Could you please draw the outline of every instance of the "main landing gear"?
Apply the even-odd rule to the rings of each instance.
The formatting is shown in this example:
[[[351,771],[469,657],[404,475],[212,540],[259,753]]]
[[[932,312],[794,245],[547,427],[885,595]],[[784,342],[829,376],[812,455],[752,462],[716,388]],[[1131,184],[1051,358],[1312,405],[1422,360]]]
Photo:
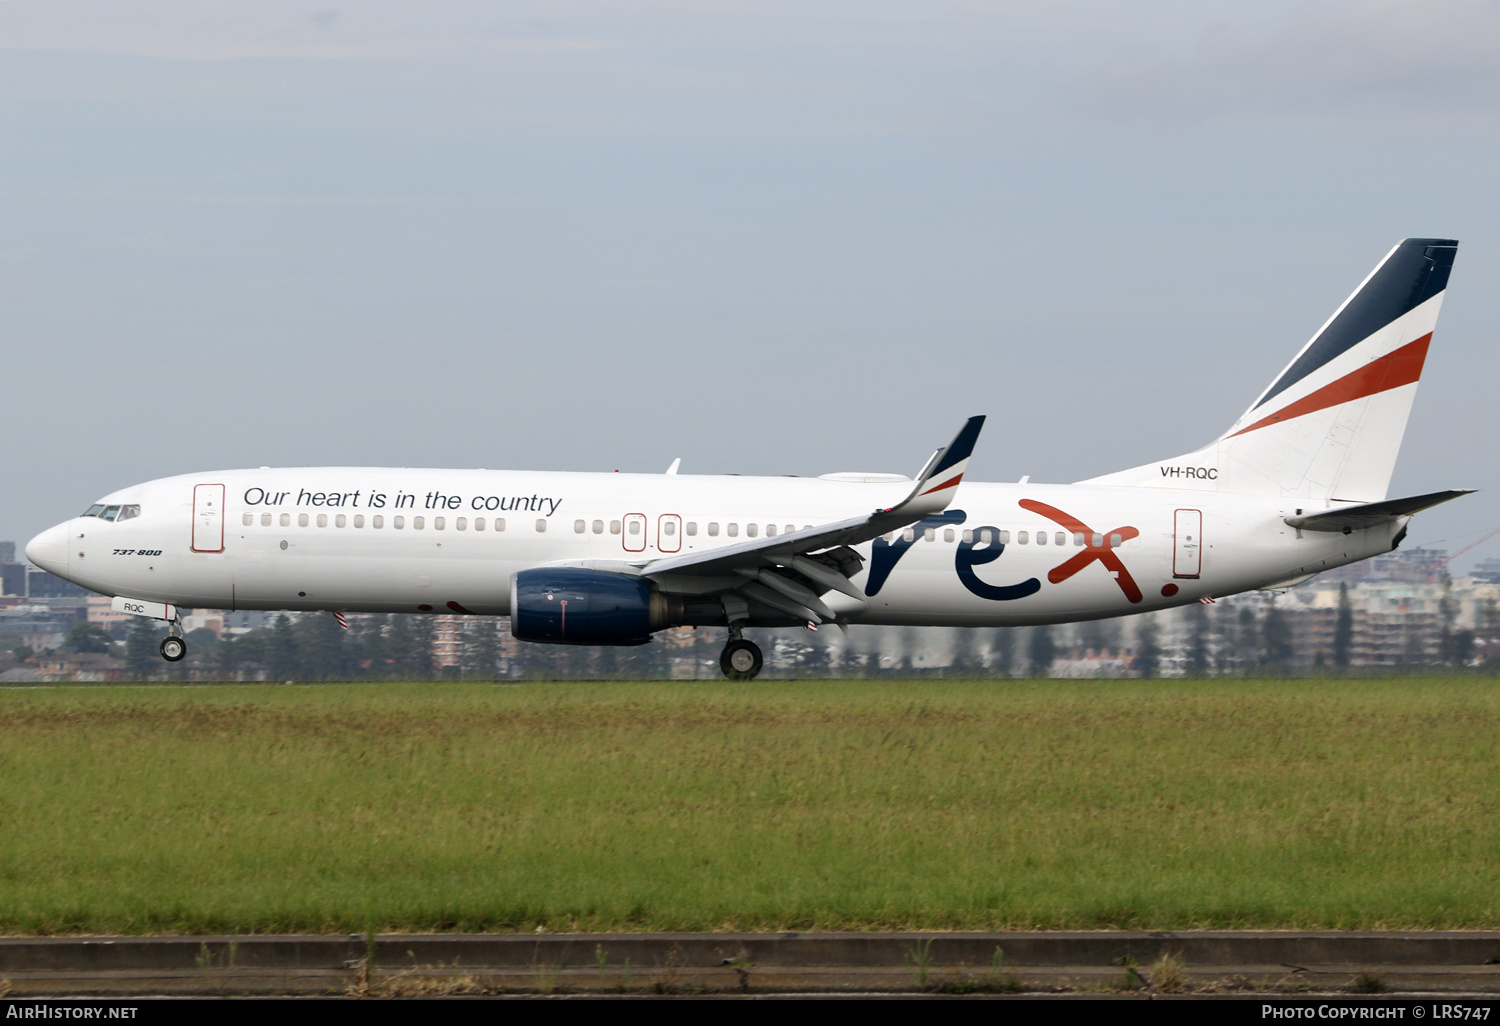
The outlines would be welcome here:
[[[743,639],[738,628],[730,627],[730,638],[721,654],[720,661],[721,669],[726,678],[733,680],[752,680],[762,671],[764,661],[761,649],[753,642]]]

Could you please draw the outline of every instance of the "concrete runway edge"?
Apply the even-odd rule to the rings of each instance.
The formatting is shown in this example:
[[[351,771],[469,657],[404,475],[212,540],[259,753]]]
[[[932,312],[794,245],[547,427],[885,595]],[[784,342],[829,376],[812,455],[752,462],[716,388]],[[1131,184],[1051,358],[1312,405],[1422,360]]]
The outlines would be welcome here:
[[[1500,932],[1360,932],[1198,931],[1152,932],[1082,932],[377,935],[373,938],[349,935],[0,938],[0,997],[121,996],[156,994],[330,994],[407,996],[481,994],[769,994],[861,992],[1039,994],[1130,992],[1223,994],[1500,994]]]

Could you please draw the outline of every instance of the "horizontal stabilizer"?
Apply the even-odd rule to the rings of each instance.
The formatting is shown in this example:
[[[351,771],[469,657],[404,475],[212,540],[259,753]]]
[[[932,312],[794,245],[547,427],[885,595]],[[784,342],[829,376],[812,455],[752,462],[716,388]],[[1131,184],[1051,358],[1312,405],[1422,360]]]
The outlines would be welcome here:
[[[1408,497],[1337,508],[1306,515],[1285,518],[1286,524],[1300,530],[1342,532],[1369,527],[1415,513],[1473,492],[1476,489],[1454,489]]]

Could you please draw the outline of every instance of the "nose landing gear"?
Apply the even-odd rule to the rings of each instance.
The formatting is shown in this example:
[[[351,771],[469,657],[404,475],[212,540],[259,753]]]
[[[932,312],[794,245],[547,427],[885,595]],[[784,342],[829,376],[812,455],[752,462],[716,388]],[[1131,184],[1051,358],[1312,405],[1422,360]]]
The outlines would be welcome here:
[[[187,654],[187,646],[184,638],[179,634],[180,618],[168,620],[169,635],[161,642],[159,650],[164,660],[175,663],[184,659]]]
[[[764,659],[760,648],[752,642],[736,636],[732,636],[720,656],[721,669],[726,678],[733,680],[752,680],[762,671]]]

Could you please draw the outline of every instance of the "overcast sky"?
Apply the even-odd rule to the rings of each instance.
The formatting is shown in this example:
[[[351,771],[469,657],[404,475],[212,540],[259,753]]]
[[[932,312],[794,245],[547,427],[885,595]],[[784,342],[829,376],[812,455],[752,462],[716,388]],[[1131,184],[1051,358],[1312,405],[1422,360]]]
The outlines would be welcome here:
[[[1415,518],[1409,543],[1458,548],[1500,523],[1496,327],[1500,322],[1500,2],[974,2],[410,3],[0,0],[0,298],[7,458],[0,481],[0,538],[24,540],[116,487],[163,475],[239,466],[345,464],[659,471],[680,455],[684,473],[911,472],[972,413],[991,416],[971,471],[979,479],[1074,480],[1188,451],[1224,430],[1393,244],[1405,236],[1456,236],[1462,243],[1391,494],[1464,486],[1487,491]],[[1499,537],[1455,564],[1500,554]]]

